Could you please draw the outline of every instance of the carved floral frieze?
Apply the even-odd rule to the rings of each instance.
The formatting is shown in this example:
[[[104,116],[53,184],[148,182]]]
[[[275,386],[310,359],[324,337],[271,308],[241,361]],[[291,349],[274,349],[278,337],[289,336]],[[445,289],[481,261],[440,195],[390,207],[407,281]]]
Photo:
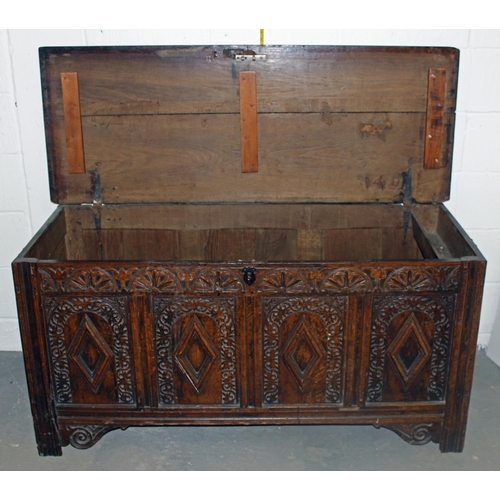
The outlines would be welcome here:
[[[375,265],[367,267],[356,266],[330,267],[284,267],[256,266],[256,281],[250,285],[245,282],[243,274],[243,266],[176,266],[119,266],[79,267],[42,265],[38,267],[39,285],[42,293],[130,293],[139,292],[178,295],[239,295],[244,293],[270,295],[335,294],[391,293],[398,292],[457,292],[460,286],[461,264],[456,265],[426,266],[406,266]]]

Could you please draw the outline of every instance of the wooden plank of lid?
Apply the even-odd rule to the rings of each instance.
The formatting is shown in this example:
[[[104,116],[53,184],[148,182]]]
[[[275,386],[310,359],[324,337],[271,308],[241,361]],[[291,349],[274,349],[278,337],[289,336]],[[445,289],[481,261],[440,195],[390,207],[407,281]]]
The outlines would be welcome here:
[[[428,87],[427,108],[426,123],[425,143],[424,166],[425,169],[435,169],[443,167],[443,157],[444,121],[444,112],[446,77],[446,70],[443,68],[429,68]]]
[[[242,173],[258,172],[258,147],[257,124],[256,76],[255,71],[239,71],[240,98],[240,125],[241,145]]]
[[[78,79],[78,74],[74,72],[61,73],[62,94],[67,148],[69,174],[81,174],[86,173],[83,144],[83,136],[81,116],[80,97]]]

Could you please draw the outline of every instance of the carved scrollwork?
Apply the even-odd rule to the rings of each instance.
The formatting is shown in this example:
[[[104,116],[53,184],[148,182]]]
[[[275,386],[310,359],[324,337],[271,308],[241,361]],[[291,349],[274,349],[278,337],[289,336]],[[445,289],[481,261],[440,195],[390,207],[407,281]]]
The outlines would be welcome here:
[[[280,330],[282,324],[291,314],[303,312],[318,316],[323,322],[327,331],[326,387],[325,402],[335,403],[341,401],[342,389],[342,382],[341,378],[342,366],[344,326],[344,298],[290,298],[288,299],[270,299],[265,302],[265,320],[263,333],[264,399],[265,403],[278,403],[279,387]]]
[[[62,439],[62,443],[65,447],[70,443],[74,448],[81,449],[88,449],[98,442],[107,432],[120,428],[116,426],[86,425],[76,425],[74,426],[61,426],[60,429]],[[124,431],[127,427],[121,427]]]
[[[458,291],[460,284],[460,276],[461,266],[448,266],[438,269],[440,277],[441,289],[445,291]]]
[[[446,373],[450,344],[451,322],[453,316],[455,297],[446,295],[437,297],[423,296],[384,296],[376,297],[374,301],[374,311],[370,347],[370,357],[367,398],[368,402],[381,402],[382,398],[384,377],[386,360],[388,356],[387,334],[390,325],[395,317],[405,312],[419,312],[425,314],[433,324],[433,330],[432,349],[430,359],[430,373],[428,391],[428,400],[443,400],[446,386]]]
[[[423,445],[428,443],[431,441],[438,443],[440,438],[441,428],[441,423],[393,423],[387,424],[383,423],[381,424],[373,424],[377,428],[384,427],[394,432],[411,445]]]
[[[174,350],[172,330],[181,317],[188,314],[203,315],[210,317],[216,323],[220,336],[220,351],[222,404],[233,404],[237,402],[236,378],[236,332],[234,312],[235,307],[233,299],[216,299],[186,298],[176,299],[156,298],[155,303],[155,345],[157,361],[158,384],[160,403],[164,405],[175,404],[174,364]],[[212,350],[212,357],[216,351]]]
[[[159,398],[162,404],[170,405],[175,403],[173,352],[172,325],[171,314],[163,310],[165,303],[162,299],[155,300],[155,315],[156,319],[155,334],[155,343],[157,363],[157,376],[158,382]]]
[[[135,399],[133,384],[132,365],[130,357],[130,341],[126,319],[125,300],[120,297],[80,297],[76,298],[45,298],[44,306],[51,359],[53,368],[56,401],[62,403],[72,402],[70,374],[68,361],[67,342],[65,336],[65,327],[68,320],[74,315],[80,313],[92,313],[104,319],[110,326],[113,336],[113,352],[118,398],[119,403],[133,403]]]

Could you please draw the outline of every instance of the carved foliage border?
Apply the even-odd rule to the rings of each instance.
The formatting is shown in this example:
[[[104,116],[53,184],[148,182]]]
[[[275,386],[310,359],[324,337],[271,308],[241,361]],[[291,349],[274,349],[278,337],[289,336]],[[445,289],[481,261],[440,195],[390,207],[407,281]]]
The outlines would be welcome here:
[[[222,404],[233,404],[237,402],[236,376],[236,349],[235,304],[233,299],[220,299],[182,298],[176,299],[159,297],[154,299],[155,327],[155,346],[157,362],[158,383],[160,404],[170,405],[175,403],[172,331],[173,326],[183,315],[190,314],[206,315],[215,321],[220,333],[221,376],[222,390]]]
[[[146,292],[167,294],[216,295],[235,295],[243,293],[257,293],[265,295],[297,295],[310,293],[325,294],[350,294],[376,292],[380,293],[441,291],[454,292],[459,291],[461,263],[455,265],[429,266],[385,266],[375,265],[367,267],[344,266],[336,268],[328,267],[285,267],[257,269],[257,280],[252,286],[244,283],[241,269],[237,267],[218,266],[190,267],[177,266],[168,268],[164,266],[124,267],[102,266],[90,268],[83,268],[67,266],[38,266],[41,293],[103,293]]]
[[[118,398],[118,403],[133,403],[135,398],[130,350],[129,332],[126,322],[126,317],[125,299],[121,297],[86,297],[74,298],[44,297],[44,308],[46,316],[46,325],[55,386],[55,393],[56,401],[60,403],[68,403],[72,402],[70,375],[64,329],[69,318],[75,314],[82,313],[93,313],[103,318],[110,326],[113,336],[113,350]]]
[[[314,314],[321,318],[327,329],[327,346],[326,387],[325,402],[336,403],[341,402],[342,390],[342,366],[345,319],[345,299],[340,297],[332,298],[308,298],[269,299],[264,301],[263,358],[263,395],[265,403],[279,403],[279,353],[280,349],[279,332],[282,324],[291,314],[303,312]]]
[[[370,346],[370,356],[368,380],[367,402],[382,402],[383,382],[387,349],[387,332],[392,321],[396,316],[406,311],[418,311],[427,314],[432,320],[434,324],[434,336],[432,342],[432,348],[428,394],[428,400],[443,400],[445,395],[446,374],[450,344],[450,339],[455,301],[455,296],[444,296],[381,296],[374,299],[373,319]]]

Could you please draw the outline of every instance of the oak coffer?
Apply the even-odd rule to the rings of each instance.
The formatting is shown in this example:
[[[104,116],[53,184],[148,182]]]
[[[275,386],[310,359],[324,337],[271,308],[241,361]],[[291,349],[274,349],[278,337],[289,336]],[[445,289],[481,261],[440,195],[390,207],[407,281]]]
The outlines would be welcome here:
[[[438,443],[442,452],[463,450],[486,261],[442,203],[449,198],[457,86],[459,50],[450,48],[284,46],[206,47],[85,47],[40,49],[41,70],[51,198],[58,208],[13,264],[25,364],[39,454],[61,455],[61,446],[90,447],[109,430],[132,426],[258,424],[365,424],[389,428],[411,444]]]

